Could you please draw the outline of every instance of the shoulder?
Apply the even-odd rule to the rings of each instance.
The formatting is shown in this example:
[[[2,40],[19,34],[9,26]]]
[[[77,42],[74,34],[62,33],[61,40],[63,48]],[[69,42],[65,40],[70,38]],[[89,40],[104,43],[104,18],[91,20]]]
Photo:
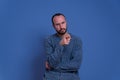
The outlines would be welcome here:
[[[73,40],[77,40],[82,41],[81,38],[75,35],[70,33],[71,37]]]
[[[56,36],[56,34],[52,34],[52,35],[47,36],[45,39],[46,42],[52,42]]]
[[[71,37],[71,39],[75,44],[79,44],[82,45],[82,39],[80,37],[70,33]]]
[[[53,39],[54,38],[56,34],[53,34],[48,36],[44,39],[50,40],[48,39]]]

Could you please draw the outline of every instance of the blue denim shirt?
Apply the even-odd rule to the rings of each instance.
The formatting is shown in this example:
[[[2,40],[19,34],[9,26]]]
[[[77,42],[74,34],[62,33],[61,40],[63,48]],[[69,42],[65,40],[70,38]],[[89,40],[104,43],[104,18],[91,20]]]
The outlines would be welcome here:
[[[71,39],[69,44],[67,45],[61,46],[59,43],[61,39],[61,37],[60,37],[56,34],[54,34],[50,36],[46,39],[45,44],[45,48],[47,59],[47,60],[49,64],[54,70],[59,71],[64,71],[62,70],[67,71],[75,71],[79,69],[81,64],[82,56],[82,44],[81,40],[77,37],[71,34],[69,35],[71,35]]]

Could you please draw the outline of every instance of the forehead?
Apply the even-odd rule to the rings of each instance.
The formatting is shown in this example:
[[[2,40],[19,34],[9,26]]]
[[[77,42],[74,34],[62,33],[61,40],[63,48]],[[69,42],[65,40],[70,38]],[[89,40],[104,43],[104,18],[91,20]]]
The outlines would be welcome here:
[[[57,16],[56,16],[53,18],[53,22],[56,22],[57,23],[65,21],[65,17],[61,15]]]

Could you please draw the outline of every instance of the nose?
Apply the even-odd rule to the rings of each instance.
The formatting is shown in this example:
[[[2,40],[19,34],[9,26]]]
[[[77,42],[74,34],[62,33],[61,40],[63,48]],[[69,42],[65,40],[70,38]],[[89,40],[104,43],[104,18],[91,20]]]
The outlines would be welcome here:
[[[64,28],[64,27],[61,23],[60,26],[59,24],[60,28]]]

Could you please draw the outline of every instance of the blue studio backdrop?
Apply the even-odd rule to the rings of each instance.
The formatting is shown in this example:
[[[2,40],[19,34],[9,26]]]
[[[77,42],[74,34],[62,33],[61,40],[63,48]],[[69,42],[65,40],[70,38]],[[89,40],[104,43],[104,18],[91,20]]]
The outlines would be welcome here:
[[[51,21],[51,17],[54,13],[59,12],[63,13],[67,17],[68,27],[68,31],[78,36],[82,39],[83,45],[83,57],[82,64],[79,71],[79,75],[81,79],[82,80],[120,80],[120,58],[119,60],[120,52],[120,1],[118,0],[68,0],[70,1],[64,0],[10,0],[0,0],[0,80],[42,80],[42,79],[45,69],[44,61],[45,61],[44,45],[44,41],[45,37],[55,33],[55,31],[52,26]]]

